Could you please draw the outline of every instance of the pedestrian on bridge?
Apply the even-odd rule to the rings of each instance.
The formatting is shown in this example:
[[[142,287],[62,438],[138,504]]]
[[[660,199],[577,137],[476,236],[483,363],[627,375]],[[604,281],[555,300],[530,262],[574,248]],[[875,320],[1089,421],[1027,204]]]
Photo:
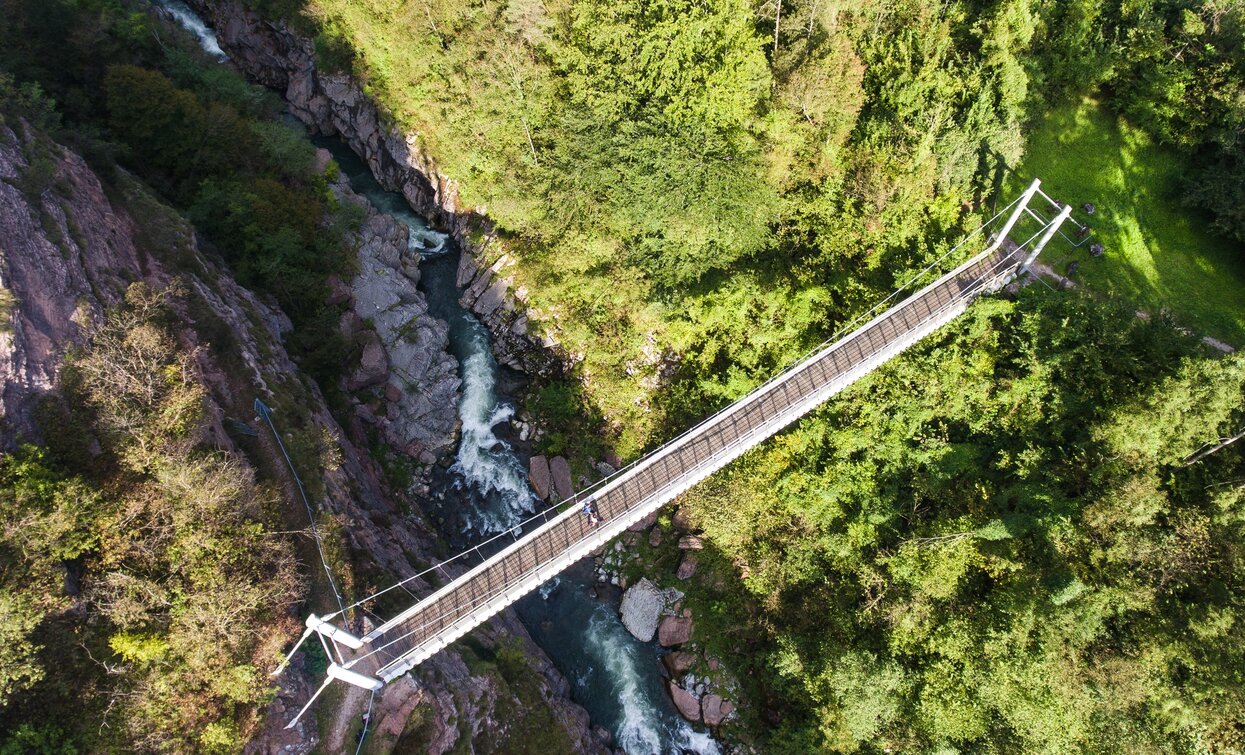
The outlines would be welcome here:
[[[598,512],[594,498],[590,497],[583,502],[582,511],[589,521],[590,526],[596,526],[601,523],[602,519]]]

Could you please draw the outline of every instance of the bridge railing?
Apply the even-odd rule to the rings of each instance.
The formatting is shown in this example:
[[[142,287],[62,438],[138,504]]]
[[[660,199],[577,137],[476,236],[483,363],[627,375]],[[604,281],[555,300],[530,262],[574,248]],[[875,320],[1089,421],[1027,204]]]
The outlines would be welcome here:
[[[720,419],[720,415],[751,396],[760,394],[826,348],[854,333],[857,326],[864,327],[865,321],[924,278],[964,245],[986,231],[990,225],[1019,204],[1027,204],[1028,192],[1004,208],[949,250],[910,278],[889,295],[869,309],[853,318],[818,345],[811,348],[731,405],[722,409],[628,464],[563,500],[539,510],[510,528],[497,533],[469,548],[356,602],[343,611],[322,617],[326,620],[369,602],[386,593],[436,573],[448,579],[454,579],[445,567],[469,561],[473,555],[481,564],[521,538],[580,506],[582,501],[673,447],[694,436],[706,426]],[[410,593],[417,603],[426,599]]]
[[[872,319],[867,325],[823,345],[727,407],[643,457],[559,503],[529,518],[523,524],[540,523],[533,534],[569,516],[577,516],[578,502],[623,482],[634,472],[655,462],[662,456],[698,435],[705,427],[725,421],[728,416],[790,377],[796,370],[813,362],[828,349],[841,347],[900,309],[911,299],[888,311],[885,316]],[[1005,268],[1018,266],[1018,260],[1011,254],[1006,254],[976,278],[973,283],[924,316],[912,330],[918,329],[975,296],[997,279]],[[367,639],[378,639],[389,630],[399,628],[403,635],[397,639],[386,638],[386,643],[391,643],[418,632],[437,622],[445,623],[445,617],[431,612],[427,621],[411,624],[411,619],[426,607],[425,601],[419,601],[402,614],[369,634]],[[732,459],[743,453],[729,453],[736,446],[752,447],[756,442],[740,442],[716,451],[692,465],[682,468],[678,476],[670,480],[670,487],[679,480],[688,479],[699,480],[709,473],[700,473],[706,467],[713,467],[710,472],[725,465],[723,458]],[[549,562],[533,564],[532,569],[508,579],[494,590],[474,595],[465,605],[459,601],[456,607],[467,609],[459,616],[467,616],[475,609],[495,601]],[[586,542],[612,538],[618,534],[592,531],[578,538],[572,538],[568,527],[557,530],[560,537],[558,555],[577,550]],[[996,250],[992,246],[926,287],[931,288],[977,264]],[[649,500],[632,501],[621,512],[611,512],[611,520],[628,520],[630,514],[649,507]],[[467,577],[487,567],[487,559],[463,577]],[[453,587],[448,585],[428,598],[436,598]],[[502,537],[494,537],[490,542],[498,542]],[[514,543],[506,542],[506,548]]]

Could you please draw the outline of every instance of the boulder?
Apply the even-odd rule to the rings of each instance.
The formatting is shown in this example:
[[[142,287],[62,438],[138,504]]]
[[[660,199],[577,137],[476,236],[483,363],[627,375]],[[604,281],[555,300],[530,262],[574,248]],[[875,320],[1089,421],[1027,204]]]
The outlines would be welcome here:
[[[666,668],[672,677],[679,677],[688,671],[695,664],[696,658],[694,653],[683,651],[674,651],[664,656],[662,660]]]
[[[715,727],[721,724],[727,714],[722,710],[724,701],[722,697],[712,693],[704,696],[701,701],[704,723]]]
[[[543,500],[548,499],[551,491],[551,474],[549,462],[542,454],[529,458],[529,482],[539,498]]]
[[[662,619],[658,627],[658,642],[665,647],[669,647],[686,643],[691,639],[693,630],[693,619],[686,617],[667,616]]]
[[[595,468],[602,477],[608,477],[612,475],[617,471],[616,468],[604,462],[599,462],[595,464]]]
[[[622,466],[622,462],[613,450],[606,450],[605,455],[605,462],[616,469],[620,469]]]
[[[689,551],[685,553],[677,569],[676,576],[679,580],[687,580],[695,573],[698,563],[698,559],[694,552]]]
[[[701,550],[704,546],[703,540],[698,537],[690,535],[685,535],[679,539],[678,546],[679,550]]]
[[[655,524],[658,517],[658,512],[653,512],[627,528],[629,532],[640,532],[651,527]]]
[[[402,397],[402,391],[398,386],[391,382],[386,384],[384,391],[386,399],[390,402],[398,402]]]
[[[643,642],[651,641],[658,628],[661,612],[666,604],[667,594],[646,578],[642,578],[638,583],[627,590],[623,596],[620,607],[621,618],[624,625],[633,636]]]
[[[612,735],[607,729],[600,725],[592,726],[591,732],[594,737],[605,746],[608,746],[612,741]]]
[[[690,533],[693,529],[689,516],[684,508],[680,507],[673,512],[672,519],[673,525],[678,532],[685,533]]]
[[[690,692],[679,687],[675,682],[670,681],[670,693],[676,707],[684,718],[692,722],[699,722],[701,717],[701,701]]]
[[[556,456],[549,461],[549,466],[554,488],[560,500],[570,498],[574,493],[572,482],[572,477],[568,461],[564,457]]]
[[[347,387],[352,391],[384,383],[388,376],[389,368],[388,357],[378,335],[373,331],[365,331],[362,336],[363,347],[359,365],[351,375]]]
[[[656,548],[661,544],[663,532],[660,527],[653,527],[649,534],[649,538],[648,541],[650,546]]]
[[[352,290],[338,275],[334,274],[325,279],[330,291],[326,303],[331,306],[345,303],[350,301],[352,297]]]

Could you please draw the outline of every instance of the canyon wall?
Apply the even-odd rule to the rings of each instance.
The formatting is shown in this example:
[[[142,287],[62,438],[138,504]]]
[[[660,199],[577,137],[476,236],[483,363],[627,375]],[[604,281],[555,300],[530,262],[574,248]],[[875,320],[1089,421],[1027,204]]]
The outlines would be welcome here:
[[[376,580],[407,576],[434,559],[434,536],[411,507],[398,506],[375,461],[337,422],[317,385],[301,372],[282,344],[292,325],[280,311],[238,284],[201,246],[191,225],[120,168],[106,185],[82,158],[18,121],[0,125],[0,448],[39,439],[38,411],[43,400],[54,399],[65,357],[133,282],[142,281],[157,289],[174,288],[175,331],[209,391],[206,406],[208,420],[201,444],[243,455],[284,489],[284,499],[306,520],[279,452],[263,425],[256,423],[251,403],[257,396],[277,409],[274,420],[284,434],[295,426],[322,432],[334,463],[305,472],[315,506],[340,524],[340,534],[355,566],[356,590]],[[501,676],[449,649],[422,666],[417,673],[384,690],[374,712],[378,739],[396,741],[411,720],[418,720],[425,751],[443,754],[470,737],[504,741],[514,728],[516,687]],[[347,688],[339,705],[324,710],[331,722],[321,728],[312,715],[288,732],[282,728],[318,684],[303,669],[299,653],[265,714],[262,729],[247,751],[305,753],[320,745],[333,752],[354,748],[348,734],[369,701],[361,689]],[[569,748],[589,753],[601,750],[584,711],[567,699],[567,684],[510,612],[474,632],[479,647],[517,646],[531,672],[523,691],[542,707]],[[409,275],[394,287],[378,290],[370,279],[392,264],[399,279],[407,240],[394,221],[369,209],[357,242],[363,271],[348,295],[360,301],[427,310]],[[444,326],[429,320],[407,336],[407,354],[386,343],[383,322],[376,333],[385,361],[419,373],[442,391],[457,391],[453,360],[444,351]],[[415,425],[437,437],[454,434],[443,413],[424,412],[418,403],[377,416],[402,426],[401,438]],[[407,586],[425,596],[432,588],[418,579]],[[348,201],[361,201],[340,184],[334,188]],[[347,369],[353,380],[362,364]]]
[[[254,81],[282,92],[291,112],[316,133],[338,135],[363,159],[384,188],[402,193],[412,208],[437,226],[450,232],[463,250],[457,283],[465,292],[461,303],[475,312],[488,327],[494,339],[494,352],[500,363],[535,375],[557,369],[556,343],[548,336],[536,336],[524,310],[522,291],[508,274],[512,262],[484,214],[463,205],[456,180],[442,174],[433,159],[422,149],[418,135],[405,135],[393,127],[350,74],[318,71],[313,43],[282,22],[265,20],[236,0],[193,0],[190,4],[209,21],[232,62]]]

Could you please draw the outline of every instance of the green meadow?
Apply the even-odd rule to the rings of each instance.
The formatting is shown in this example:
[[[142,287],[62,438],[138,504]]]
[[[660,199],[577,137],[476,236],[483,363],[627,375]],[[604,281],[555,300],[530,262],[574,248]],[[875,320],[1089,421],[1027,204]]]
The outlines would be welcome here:
[[[1093,99],[1054,108],[1032,134],[1025,158],[1014,173],[1008,194],[1015,195],[1031,177],[1041,178],[1044,192],[1074,207],[1074,218],[1093,227],[1093,238],[1078,249],[1058,236],[1043,254],[1043,260],[1061,274],[1074,259],[1082,263],[1075,277],[1093,289],[1110,296],[1125,297],[1151,313],[1166,309],[1184,326],[1239,347],[1245,344],[1245,248],[1210,231],[1207,218],[1181,201],[1185,161],[1179,153],[1158,144]],[[1106,254],[1092,259],[1087,251],[1094,240],[1105,245]],[[1090,201],[1097,209],[1088,216],[1081,206]],[[1075,241],[1074,228],[1067,232]]]

